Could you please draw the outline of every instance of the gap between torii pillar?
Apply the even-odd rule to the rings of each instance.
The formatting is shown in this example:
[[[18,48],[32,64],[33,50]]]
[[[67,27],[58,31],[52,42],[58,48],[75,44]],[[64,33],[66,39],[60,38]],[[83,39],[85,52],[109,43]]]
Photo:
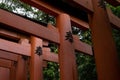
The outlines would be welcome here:
[[[59,57],[60,71],[60,80],[78,80],[77,75],[76,61],[75,52],[73,45],[74,44],[68,41],[70,40],[64,40],[66,39],[65,35],[66,37],[66,32],[67,32],[71,31],[72,33],[71,26],[70,16],[66,14],[61,14],[57,16],[57,21],[56,19],[57,23],[56,25],[59,30],[60,36],[60,40],[59,55],[58,53]]]
[[[98,79],[99,80],[120,80],[120,68],[119,64],[118,57],[116,49],[115,43],[112,36],[112,29],[108,18],[107,13],[105,9],[100,7],[98,3],[98,0],[92,0],[93,2],[94,13],[91,15],[89,15],[90,19],[89,18],[90,22],[90,26],[92,35],[92,39],[94,51],[95,60],[96,64]]]

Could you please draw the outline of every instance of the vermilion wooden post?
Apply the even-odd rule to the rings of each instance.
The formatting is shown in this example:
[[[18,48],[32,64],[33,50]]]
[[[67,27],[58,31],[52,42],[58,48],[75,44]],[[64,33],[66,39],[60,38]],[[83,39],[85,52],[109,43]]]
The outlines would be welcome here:
[[[98,0],[92,0],[93,2],[94,11],[93,15],[90,16],[90,26],[92,34],[92,38],[94,50],[95,59],[96,63],[98,78],[98,80],[120,80],[120,68],[117,55],[115,44],[112,36],[112,31],[111,26],[109,22],[107,14],[105,9],[100,7],[98,3]]]
[[[30,65],[31,63],[30,68],[30,80],[43,80],[43,74],[42,76],[43,71],[42,73],[43,64],[42,66],[43,60],[42,59],[42,55],[40,55],[36,54],[36,51],[38,47],[42,47],[42,40],[33,36],[31,38],[31,56]]]
[[[76,63],[75,54],[73,44],[72,42],[69,42],[69,40],[65,40],[66,38],[65,36],[68,34],[66,33],[70,31],[71,33],[71,26],[70,17],[66,14],[59,14],[61,15],[57,16],[57,27],[59,28],[60,36],[60,41],[59,56],[60,71],[60,79],[63,80],[77,80],[77,76]]]
[[[27,72],[27,68],[26,61],[28,60],[23,60],[25,59],[21,56],[18,56],[18,61],[16,67],[16,80],[27,80],[27,75],[28,77]]]
[[[0,67],[0,80],[11,80],[9,79],[10,77],[10,72],[9,68]]]
[[[11,67],[10,70],[10,80],[16,80],[16,62],[12,61]]]

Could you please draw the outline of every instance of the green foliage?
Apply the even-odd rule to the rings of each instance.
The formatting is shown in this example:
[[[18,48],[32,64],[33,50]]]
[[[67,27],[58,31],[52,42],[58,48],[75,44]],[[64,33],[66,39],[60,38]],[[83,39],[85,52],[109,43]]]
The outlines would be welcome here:
[[[29,5],[24,3],[19,0],[2,0],[2,2],[0,2],[0,8],[7,10],[12,12],[23,16],[29,18],[38,22],[39,22],[46,23],[44,24],[50,23],[54,25],[55,25],[55,17],[45,13],[46,12],[41,11],[38,9]]]
[[[73,26],[72,28],[72,32],[74,35],[78,35],[80,40],[83,42],[87,43],[88,44],[92,45],[91,37],[91,33],[90,30],[87,30],[85,31]]]
[[[118,54],[119,60],[120,62],[120,30],[114,29],[113,30],[113,35],[116,45]]]
[[[81,53],[77,53],[76,55],[77,59],[76,62],[77,60],[78,69],[78,73],[80,76],[79,75],[79,80],[97,80],[96,67],[95,69],[96,65],[95,67],[94,57],[92,56],[86,55]]]
[[[96,66],[95,63],[94,56],[87,55],[83,53],[80,53],[80,52],[76,54],[76,56],[77,60],[76,60],[78,67],[78,72],[80,76],[79,75],[79,80],[97,80]],[[82,41],[89,44],[92,44],[91,41],[90,31],[85,31],[84,33],[84,31],[81,33],[82,34],[80,35],[84,37],[80,40]]]
[[[114,14],[120,18],[120,6],[116,7],[114,7],[110,5],[107,6],[110,7],[113,13]]]
[[[57,63],[49,62],[48,61],[47,66],[48,67],[44,68],[44,73],[43,71],[44,76],[44,80],[59,80],[60,76],[59,75],[59,65]]]
[[[58,45],[57,45],[54,43],[49,43],[49,47],[51,50],[51,52],[53,52],[57,54],[58,52]]]
[[[112,29],[113,36],[115,41],[118,54],[119,59],[120,61],[120,29]],[[110,5],[107,6],[110,7],[113,13],[114,14],[120,18],[120,6],[116,7],[114,7]]]
[[[79,76],[79,80],[97,80],[96,68],[94,58],[95,57],[91,56],[78,52],[76,52],[76,59],[78,71]],[[84,31],[78,28],[74,27],[72,27],[72,31],[74,35],[78,35],[81,41],[82,41],[88,44],[92,45],[91,39],[91,35],[90,30]]]
[[[88,44],[92,45],[91,39],[91,35],[90,30],[86,31],[82,31],[81,34],[82,37],[81,40],[82,41]]]

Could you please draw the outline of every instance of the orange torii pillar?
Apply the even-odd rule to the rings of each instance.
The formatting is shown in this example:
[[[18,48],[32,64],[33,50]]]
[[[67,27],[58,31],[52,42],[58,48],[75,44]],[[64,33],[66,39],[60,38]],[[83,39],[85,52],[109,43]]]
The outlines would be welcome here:
[[[18,62],[14,63],[15,66],[16,64],[16,79],[14,80],[27,80],[27,75],[28,77],[27,72],[27,57],[24,56],[23,58],[20,54],[18,57]],[[25,59],[26,57],[26,61]],[[25,58],[24,59],[24,57],[25,57]]]
[[[0,67],[0,80],[10,80],[10,69],[8,68]]]
[[[16,80],[16,64],[13,60],[11,63],[10,74],[10,80]]]
[[[57,21],[56,19],[57,23],[56,26],[58,27],[60,34],[60,40],[59,55],[58,53],[59,57],[60,71],[60,80],[77,80],[77,76],[76,61],[75,54],[74,50],[75,51],[73,46],[73,42],[72,41],[68,39],[67,41],[65,36],[69,36],[66,34],[70,34],[71,36],[71,26],[70,17],[66,14],[61,14],[57,16]]]
[[[92,35],[92,39],[93,43],[94,53],[96,65],[98,77],[98,80],[120,80],[120,69],[118,60],[117,53],[114,41],[112,35],[112,29],[110,24],[109,21],[106,11],[106,9],[101,7],[100,5],[99,7],[98,0],[92,0],[93,2],[94,13],[91,15],[90,16],[90,26]]]
[[[42,50],[41,51],[42,47],[42,40],[36,37],[32,36],[31,37],[31,53],[30,66],[30,80],[43,80],[43,73],[42,75],[43,71],[43,65],[42,62],[43,64]]]

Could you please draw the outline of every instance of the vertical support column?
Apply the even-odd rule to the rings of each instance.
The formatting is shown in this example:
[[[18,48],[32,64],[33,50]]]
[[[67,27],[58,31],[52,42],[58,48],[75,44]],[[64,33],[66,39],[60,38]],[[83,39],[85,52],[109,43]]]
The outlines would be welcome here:
[[[0,80],[10,80],[10,72],[9,68],[0,67]]]
[[[18,60],[16,66],[16,79],[14,80],[27,80],[28,74],[28,69],[29,71],[28,67],[28,63],[27,65],[28,60],[28,56],[22,55],[18,55]],[[26,45],[26,49],[28,44],[29,46],[29,40],[25,37],[20,35],[21,37],[21,39],[19,43],[22,45]]]
[[[16,80],[16,62],[12,61],[11,67],[10,70],[10,80]]]
[[[27,58],[26,60],[24,59],[23,58],[23,57],[19,55],[18,57],[18,61],[16,67],[17,65],[16,70],[16,80],[27,80],[27,75],[28,77],[27,72],[27,65],[26,64]]]
[[[30,65],[31,63],[30,72],[30,80],[43,80],[43,74],[42,76],[43,71],[42,73],[43,69],[42,70],[43,66],[43,64],[42,66],[43,60],[42,56],[43,55],[39,55],[39,53],[41,54],[41,52],[39,51],[41,46],[42,49],[42,40],[33,36],[31,38],[31,56]],[[37,54],[36,52],[37,49]],[[39,50],[38,51],[38,49],[39,49]]]
[[[71,26],[70,17],[66,14],[60,14],[57,18],[57,27],[59,28],[60,36],[60,41],[59,56],[60,71],[60,80],[77,80],[77,75],[76,62],[74,49],[73,44],[72,42],[69,42],[69,40],[64,40],[67,38],[64,36],[67,36],[67,32],[70,32],[68,31],[72,32],[71,30]]]
[[[111,26],[109,22],[107,14],[105,9],[100,7],[98,3],[99,0],[92,0],[93,2],[94,11],[93,15],[90,16],[90,26],[92,34],[92,38],[94,50],[95,59],[96,63],[98,78],[98,80],[120,80],[120,72],[119,68],[120,70],[118,59],[115,45],[112,35],[112,31]]]

